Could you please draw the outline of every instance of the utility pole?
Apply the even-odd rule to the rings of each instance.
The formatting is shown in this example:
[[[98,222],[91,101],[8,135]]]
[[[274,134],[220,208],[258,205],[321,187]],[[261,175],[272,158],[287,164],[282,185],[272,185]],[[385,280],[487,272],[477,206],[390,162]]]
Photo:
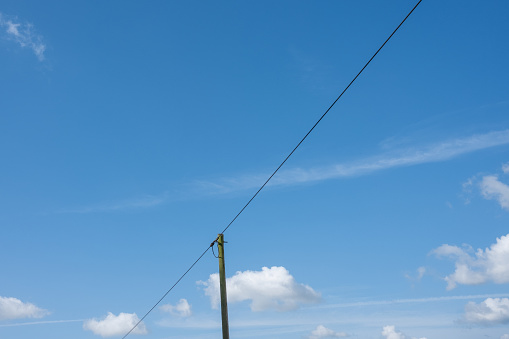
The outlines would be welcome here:
[[[223,234],[218,234],[217,243],[218,243],[219,265],[220,286],[221,308],[222,323],[222,327],[223,339],[229,339],[228,311],[227,308],[227,300],[226,281],[225,272],[224,249],[224,241]]]

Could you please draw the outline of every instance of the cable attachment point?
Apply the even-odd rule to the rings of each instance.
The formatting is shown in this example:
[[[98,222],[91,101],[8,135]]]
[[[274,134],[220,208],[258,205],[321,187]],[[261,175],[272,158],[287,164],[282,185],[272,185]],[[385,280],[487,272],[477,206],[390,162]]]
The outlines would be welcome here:
[[[212,246],[211,245],[212,251],[212,252],[215,258],[219,258],[219,256],[216,256],[214,251],[214,247]],[[213,242],[212,245],[214,244]]]
[[[218,238],[220,237],[216,238],[210,245],[210,248],[212,248],[212,252],[215,258],[219,258],[219,257],[215,255],[214,250],[214,244],[218,243]]]
[[[218,243],[219,235],[210,245],[211,249],[212,247],[212,252],[215,258],[219,258],[219,256],[216,256],[214,250],[214,245],[217,243],[219,247],[219,241]],[[229,242],[223,241],[223,245],[227,243]]]

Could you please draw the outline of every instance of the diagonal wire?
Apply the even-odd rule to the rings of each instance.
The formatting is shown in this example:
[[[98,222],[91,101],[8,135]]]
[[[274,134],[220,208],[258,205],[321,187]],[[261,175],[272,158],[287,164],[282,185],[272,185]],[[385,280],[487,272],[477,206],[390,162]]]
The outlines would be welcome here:
[[[250,204],[258,195],[279,170],[294,153],[322,120],[337,102],[356,80],[393,36],[423,0],[419,0],[417,3],[391,34],[377,50],[363,67],[340,94],[312,127],[270,176],[238,213],[231,221],[221,233],[224,233],[237,219]],[[128,335],[134,331],[134,330],[173,289],[187,274],[202,258],[215,243],[217,241],[217,237],[210,245],[187,270],[175,283],[156,303],[121,339],[125,339]]]
[[[423,0],[419,0],[418,2],[396,28],[392,33],[378,49],[364,66],[351,81],[341,93],[306,134],[288,155],[280,165],[276,169],[265,182],[251,198],[238,213],[226,227],[222,233],[223,233],[229,228],[256,197],[260,192],[268,183],[279,170],[293,154],[305,140],[309,135],[322,120],[337,102],[350,87],[361,74],[364,70],[376,56],[392,37],[403,24],[421,2]]]
[[[202,258],[214,244],[216,242],[213,242],[198,258],[188,269],[174,284],[155,304],[129,331],[121,339],[125,339],[151,312],[173,289],[187,274]]]

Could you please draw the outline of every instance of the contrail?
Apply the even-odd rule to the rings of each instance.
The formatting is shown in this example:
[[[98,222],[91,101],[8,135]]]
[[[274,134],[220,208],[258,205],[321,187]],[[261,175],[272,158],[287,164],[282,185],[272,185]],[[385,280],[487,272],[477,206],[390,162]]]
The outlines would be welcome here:
[[[48,324],[63,323],[78,322],[82,322],[85,320],[83,319],[78,319],[76,320],[63,320],[47,321],[27,322],[20,323],[4,324],[0,324],[0,327],[9,327],[24,326],[33,325]]]
[[[414,303],[424,303],[457,300],[477,299],[492,298],[509,297],[509,294],[495,294],[473,295],[454,296],[434,297],[423,298],[405,299],[384,300],[378,301],[372,301],[358,302],[335,304],[319,306],[316,308],[335,308],[358,307],[366,306],[389,305],[395,304]]]

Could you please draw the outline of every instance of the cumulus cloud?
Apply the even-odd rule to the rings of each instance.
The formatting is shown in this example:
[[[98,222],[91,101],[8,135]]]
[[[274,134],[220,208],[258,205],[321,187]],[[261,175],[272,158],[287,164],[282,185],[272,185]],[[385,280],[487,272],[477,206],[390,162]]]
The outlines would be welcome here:
[[[161,311],[168,312],[173,315],[181,317],[188,317],[192,315],[191,306],[186,299],[180,299],[180,300],[176,305],[166,304],[160,307]]]
[[[465,314],[464,318],[467,322],[485,325],[504,324],[509,324],[509,298],[488,298],[480,303],[469,302],[465,307]]]
[[[444,279],[448,283],[447,288],[449,290],[454,289],[458,284],[473,285],[481,284],[486,282],[503,283],[509,283],[509,234],[496,239],[496,243],[485,249],[486,250],[479,249],[472,255],[473,250],[469,247],[460,248],[456,246],[445,244],[431,251],[439,257],[448,257],[455,260],[455,272]]]
[[[107,337],[124,335],[138,323],[139,319],[135,313],[130,314],[128,313],[121,313],[117,316],[108,311],[107,316],[100,320],[92,319],[86,320],[83,325],[83,328],[103,337]],[[130,334],[146,334],[148,333],[144,323],[142,321]]]
[[[300,304],[318,303],[321,298],[319,293],[315,292],[311,287],[303,284],[297,283],[292,275],[283,267],[263,267],[261,271],[250,271],[238,272],[226,281],[228,302],[232,303],[250,300],[251,304],[250,306],[252,311],[262,311],[272,309],[280,311],[286,311],[298,308]],[[204,282],[200,281],[199,284],[206,286],[204,290],[206,295],[210,297],[212,308],[218,308],[220,299],[219,284],[219,274],[210,274],[208,281]]]
[[[409,337],[403,333],[399,331],[397,331],[393,325],[387,325],[389,326],[384,326],[382,332],[382,336],[386,338],[387,339],[416,339],[418,338],[413,337]],[[419,339],[427,339],[424,337],[420,338]]]
[[[346,333],[342,332],[336,332],[322,325],[318,325],[316,329],[311,332],[311,333],[308,337],[308,339],[312,339],[331,338],[345,337],[349,336]]]
[[[499,180],[497,175],[489,175],[483,177],[480,184],[481,193],[485,199],[496,200],[504,210],[509,210],[509,186]]]
[[[30,48],[41,62],[44,60],[44,53],[46,49],[46,45],[42,42],[42,37],[36,33],[32,24],[19,22],[16,17],[10,18],[0,13],[0,28],[3,28],[4,32],[4,36],[8,39],[16,42],[20,46],[24,48]]]
[[[23,302],[17,298],[7,297],[0,297],[0,320],[14,319],[29,318],[41,318],[49,314],[50,312],[46,310],[40,308],[31,303]]]

